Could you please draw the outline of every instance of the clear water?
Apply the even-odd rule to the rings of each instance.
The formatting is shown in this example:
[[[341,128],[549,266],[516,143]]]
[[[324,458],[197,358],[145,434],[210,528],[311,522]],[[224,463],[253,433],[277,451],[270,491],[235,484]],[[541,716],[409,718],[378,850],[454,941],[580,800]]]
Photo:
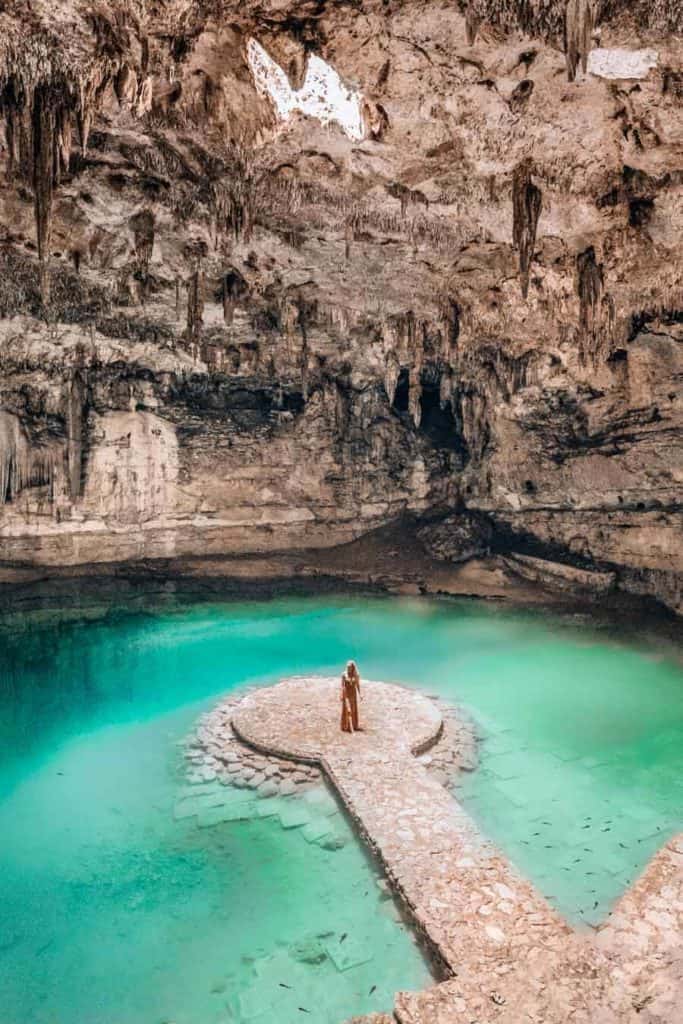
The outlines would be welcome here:
[[[373,870],[340,814],[333,820],[344,847],[328,851],[269,818],[199,829],[194,820],[175,821],[172,812],[180,788],[178,744],[216,696],[240,686],[303,671],[335,672],[352,655],[366,675],[418,685],[467,706],[483,734],[481,770],[464,778],[460,796],[485,829],[571,921],[598,921],[666,837],[683,827],[683,672],[678,664],[575,628],[471,603],[313,598],[204,606],[36,631],[3,642],[0,658],[0,1015],[1,1024],[196,1024],[258,1021],[336,1023],[349,1016],[390,1007],[395,990],[426,985],[428,969],[390,902],[382,901]]]

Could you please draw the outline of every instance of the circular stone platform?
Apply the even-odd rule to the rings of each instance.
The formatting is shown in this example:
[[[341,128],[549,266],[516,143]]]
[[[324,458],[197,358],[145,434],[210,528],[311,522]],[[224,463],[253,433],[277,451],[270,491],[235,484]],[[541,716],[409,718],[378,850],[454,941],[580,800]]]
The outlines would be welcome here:
[[[239,738],[264,752],[307,761],[319,762],[335,756],[389,753],[403,755],[417,754],[431,746],[439,737],[442,727],[442,715],[433,700],[398,685],[368,681],[362,681],[359,709],[362,732],[351,734],[341,732],[340,680],[336,678],[308,677],[291,677],[270,688],[254,692],[244,699],[233,714],[232,725]]]

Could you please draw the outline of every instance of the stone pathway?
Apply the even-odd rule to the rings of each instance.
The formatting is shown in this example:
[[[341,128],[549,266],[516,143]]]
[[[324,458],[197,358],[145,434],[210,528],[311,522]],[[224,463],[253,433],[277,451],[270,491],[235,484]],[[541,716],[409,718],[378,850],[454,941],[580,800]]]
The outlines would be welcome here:
[[[339,685],[337,679],[297,678],[248,694],[232,712],[232,726],[239,739],[262,753],[323,767],[412,915],[417,929],[448,980],[422,993],[397,995],[394,1014],[401,1024],[434,1024],[536,1021],[545,1024],[612,1024],[617,1021],[675,1024],[675,992],[683,977],[683,857],[680,844],[669,844],[618,907],[609,924],[596,934],[575,934],[526,880],[519,877],[503,856],[482,838],[468,816],[417,756],[438,742],[443,720],[436,703],[414,691],[382,683],[363,682],[361,712],[364,731],[350,736],[339,731]]]
[[[673,1022],[683,1021],[683,835],[679,835],[664,846],[649,864],[647,869],[623,897],[597,936],[597,945],[606,951],[611,960],[613,985],[627,993],[631,1003],[639,1011],[639,1019]]]

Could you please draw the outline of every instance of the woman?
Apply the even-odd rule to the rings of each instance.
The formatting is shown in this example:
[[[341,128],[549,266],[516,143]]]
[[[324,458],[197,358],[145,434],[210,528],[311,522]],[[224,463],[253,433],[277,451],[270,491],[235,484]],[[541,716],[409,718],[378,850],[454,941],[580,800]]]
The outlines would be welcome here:
[[[359,722],[358,701],[360,693],[360,679],[356,663],[351,660],[347,664],[341,680],[341,702],[342,706],[341,721],[341,730],[345,732],[351,732],[359,731],[360,727]]]

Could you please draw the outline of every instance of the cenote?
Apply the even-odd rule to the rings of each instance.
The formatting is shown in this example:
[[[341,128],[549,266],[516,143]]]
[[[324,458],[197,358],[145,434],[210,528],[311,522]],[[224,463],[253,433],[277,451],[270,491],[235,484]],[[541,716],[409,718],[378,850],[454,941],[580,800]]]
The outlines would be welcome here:
[[[207,1024],[256,1021],[336,1024],[356,1014],[391,1008],[396,990],[422,988],[431,980],[428,965],[392,902],[383,898],[375,869],[341,813],[334,816],[339,849],[326,849],[268,818],[204,828],[172,816],[179,789],[183,784],[180,745],[200,714],[225,692],[303,672],[335,673],[353,655],[367,677],[406,682],[468,708],[482,736],[480,769],[462,777],[458,796],[487,833],[577,928],[598,923],[660,845],[683,826],[683,673],[678,662],[580,625],[476,603],[346,597],[317,597],[242,603],[196,604],[79,624],[38,627],[5,640],[0,658],[0,1014],[3,1024]]]

